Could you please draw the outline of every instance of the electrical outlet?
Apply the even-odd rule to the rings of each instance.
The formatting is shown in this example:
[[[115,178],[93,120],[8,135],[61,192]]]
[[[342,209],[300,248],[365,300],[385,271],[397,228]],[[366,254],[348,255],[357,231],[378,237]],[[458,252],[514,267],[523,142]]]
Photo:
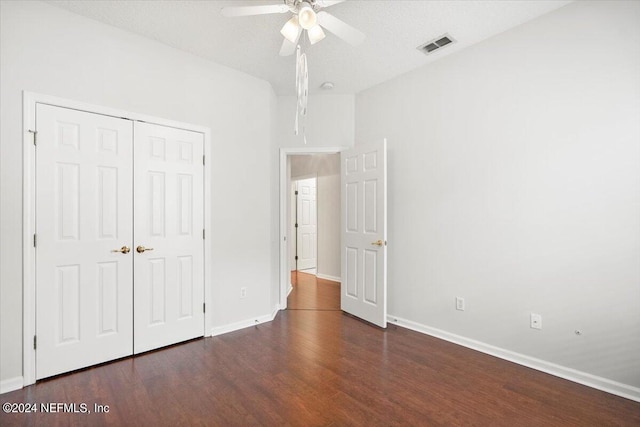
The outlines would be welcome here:
[[[535,313],[531,313],[530,318],[530,327],[534,329],[542,329],[542,319],[541,315]]]
[[[464,298],[460,297],[456,297],[455,299],[456,303],[456,310],[464,311],[465,309],[465,302]]]
[[[246,298],[247,294],[247,289],[246,287],[242,287],[240,290],[240,298]]]

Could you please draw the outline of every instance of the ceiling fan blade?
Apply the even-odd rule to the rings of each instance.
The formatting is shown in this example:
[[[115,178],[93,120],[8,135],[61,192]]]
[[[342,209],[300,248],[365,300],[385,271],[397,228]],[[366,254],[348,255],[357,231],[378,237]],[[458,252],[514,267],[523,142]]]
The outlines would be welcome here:
[[[324,8],[332,6],[346,1],[347,0],[317,0],[316,3],[319,7]]]
[[[362,43],[366,37],[364,33],[363,33],[327,12],[322,11],[317,14],[318,23],[323,27],[335,35],[352,45],[356,46]]]
[[[287,39],[285,38],[284,38],[279,54],[281,56],[289,56],[296,52],[296,48],[302,31],[301,32],[301,28],[296,39],[295,43],[293,43]]]
[[[222,15],[226,17],[234,17],[247,16],[267,14],[282,13],[289,12],[289,7],[284,4],[279,4],[275,5],[247,6],[230,7],[226,7],[222,8]]]

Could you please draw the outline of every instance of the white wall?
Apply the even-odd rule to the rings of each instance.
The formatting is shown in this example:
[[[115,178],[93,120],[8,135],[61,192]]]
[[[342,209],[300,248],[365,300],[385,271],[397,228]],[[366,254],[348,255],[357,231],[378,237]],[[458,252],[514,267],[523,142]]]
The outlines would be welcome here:
[[[354,143],[355,95],[311,95],[308,102],[308,112],[305,120],[300,119],[300,135],[294,135],[294,125],[296,113],[296,98],[292,96],[278,96],[277,131],[277,139],[276,144],[277,148],[286,147],[352,147]],[[303,138],[303,122],[306,123],[306,145]],[[296,65],[292,61],[291,66]]]
[[[270,157],[274,139],[277,99],[268,83],[158,43],[70,13],[40,2],[22,2],[2,1],[0,5],[0,72],[1,108],[0,181],[0,297],[0,381],[22,376],[22,261],[21,257],[22,189],[22,91],[26,90],[205,126],[212,129],[212,224],[207,224],[208,236],[215,236],[212,253],[213,275],[208,284],[212,289],[212,300],[208,305],[213,312],[213,322],[207,329],[270,314],[277,303],[277,269],[273,269],[272,241],[278,234],[271,229],[272,203],[277,207],[277,198],[272,198]],[[239,289],[244,286],[248,288],[248,298],[240,300]]]
[[[640,2],[577,2],[430,65],[358,94],[356,101],[356,143],[388,137],[389,183],[389,313],[413,322],[628,385],[640,388],[640,137]],[[529,312],[542,314],[543,331],[529,329]],[[455,310],[454,296],[466,297],[467,311]]]
[[[326,278],[339,278],[341,274],[340,251],[340,212],[340,205],[341,201],[340,194],[340,154],[317,154],[315,155],[297,155],[291,156],[291,175],[292,179],[313,175],[317,176],[317,224],[318,228],[317,245],[317,275]],[[290,252],[295,256],[294,238],[290,240],[294,249]],[[291,261],[291,270],[295,270],[295,261]],[[293,231],[290,236],[296,236]]]

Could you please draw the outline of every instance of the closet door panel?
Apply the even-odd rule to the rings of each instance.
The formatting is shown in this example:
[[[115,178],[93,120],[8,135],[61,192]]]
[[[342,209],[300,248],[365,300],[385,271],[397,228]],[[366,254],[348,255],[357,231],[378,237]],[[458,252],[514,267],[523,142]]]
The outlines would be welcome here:
[[[36,104],[36,128],[39,136],[36,150],[36,337],[36,378],[40,379],[129,355],[133,353],[133,253],[120,249],[133,244],[133,217],[132,213],[133,179],[132,163],[133,147],[133,123],[127,120],[43,104]]]
[[[203,151],[204,137],[201,133],[146,123],[135,122],[134,164],[135,176],[134,205],[135,243],[134,265],[135,287],[134,327],[135,333],[134,352],[138,353],[198,337],[204,336],[204,291],[203,190]]]

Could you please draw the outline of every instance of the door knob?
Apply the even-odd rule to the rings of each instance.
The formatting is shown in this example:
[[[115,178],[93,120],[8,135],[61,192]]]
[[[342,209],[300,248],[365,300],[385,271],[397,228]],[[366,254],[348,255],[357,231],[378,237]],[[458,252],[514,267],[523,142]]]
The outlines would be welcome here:
[[[371,243],[371,245],[375,245],[380,247],[384,245],[384,242],[382,240],[378,240],[376,241]]]
[[[155,249],[153,248],[145,248],[145,247],[141,245],[137,247],[136,250],[139,253],[144,253],[146,251],[151,251]]]
[[[127,246],[123,246],[119,249],[117,249],[110,251],[113,252],[119,252],[125,254],[129,253],[130,252],[130,248]]]

